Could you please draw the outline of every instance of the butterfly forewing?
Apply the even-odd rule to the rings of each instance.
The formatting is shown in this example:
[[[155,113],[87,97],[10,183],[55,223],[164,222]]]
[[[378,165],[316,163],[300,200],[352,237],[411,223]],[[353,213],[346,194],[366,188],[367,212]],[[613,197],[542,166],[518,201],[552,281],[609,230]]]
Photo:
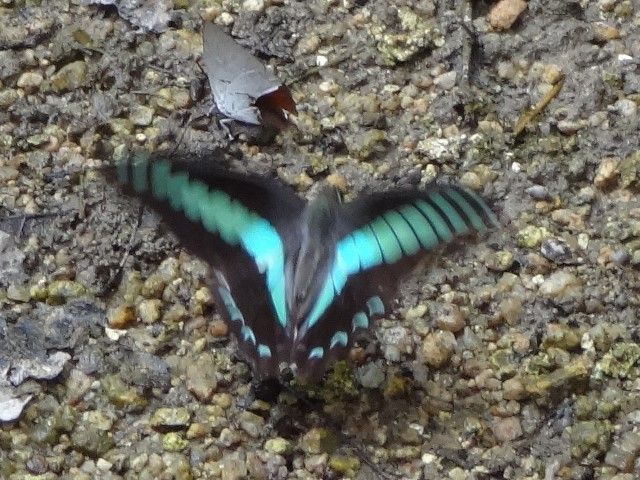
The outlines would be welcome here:
[[[241,349],[264,375],[273,375],[282,355],[287,359],[289,342],[285,333],[288,322],[286,299],[285,260],[288,248],[296,249],[296,235],[292,234],[304,203],[291,189],[280,183],[256,176],[235,174],[216,167],[214,158],[187,159],[183,158],[168,159],[160,155],[150,156],[140,152],[129,157],[123,157],[117,164],[118,178],[128,192],[140,197],[160,214],[187,248],[210,264],[214,271],[212,288],[219,310],[238,339]]]
[[[342,218],[336,224],[342,226],[341,238],[336,245],[331,269],[322,281],[323,286],[308,314],[300,321],[294,349],[295,362],[302,374],[311,374],[331,360],[344,356],[358,330],[368,327],[373,319],[385,313],[394,297],[399,279],[409,271],[423,255],[461,236],[474,232],[482,233],[498,225],[495,215],[478,195],[459,186],[431,184],[424,190],[394,192],[363,197],[345,206],[341,213]]]

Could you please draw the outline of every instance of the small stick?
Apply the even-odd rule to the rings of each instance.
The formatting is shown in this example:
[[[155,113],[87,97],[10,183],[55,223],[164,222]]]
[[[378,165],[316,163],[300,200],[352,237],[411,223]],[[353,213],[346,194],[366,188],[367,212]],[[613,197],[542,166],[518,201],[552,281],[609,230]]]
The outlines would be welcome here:
[[[533,121],[548,105],[559,93],[564,83],[564,76],[562,76],[558,82],[554,85],[535,106],[523,114],[518,120],[514,129],[514,134],[517,138],[523,132],[527,125]]]

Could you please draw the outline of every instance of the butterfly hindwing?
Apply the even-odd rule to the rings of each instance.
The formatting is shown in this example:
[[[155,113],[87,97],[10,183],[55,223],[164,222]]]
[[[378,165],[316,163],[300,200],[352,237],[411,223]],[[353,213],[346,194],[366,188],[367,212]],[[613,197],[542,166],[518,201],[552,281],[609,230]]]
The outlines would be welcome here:
[[[425,254],[461,236],[475,232],[482,233],[498,225],[497,219],[483,200],[476,194],[459,186],[431,184],[423,190],[392,192],[363,197],[343,207],[337,224],[341,230],[329,272],[322,281],[323,285],[315,302],[304,319],[299,323],[298,336],[294,346],[296,361],[301,371],[314,371],[320,361],[324,362],[342,354],[338,350],[351,346],[354,332],[370,325],[372,319],[385,313],[394,297],[398,282]]]
[[[212,289],[220,311],[237,337],[242,349],[265,372],[277,366],[278,352],[282,349],[288,320],[285,289],[285,259],[288,248],[296,248],[296,235],[291,233],[305,204],[291,189],[284,185],[261,177],[237,174],[214,167],[214,159],[187,160],[182,157],[170,160],[159,155],[150,156],[141,151],[119,161],[117,166],[118,180],[131,192],[140,197],[163,217],[185,246],[213,266],[214,274]]]

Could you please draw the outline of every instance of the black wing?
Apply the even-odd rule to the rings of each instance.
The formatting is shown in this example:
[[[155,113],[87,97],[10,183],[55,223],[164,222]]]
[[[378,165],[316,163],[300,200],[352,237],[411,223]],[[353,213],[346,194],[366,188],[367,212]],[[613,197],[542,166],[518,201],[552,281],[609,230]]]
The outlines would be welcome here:
[[[221,313],[238,339],[241,349],[255,365],[257,373],[266,376],[274,374],[281,359],[288,359],[288,350],[290,343],[285,334],[288,318],[285,290],[285,260],[288,248],[297,249],[295,227],[305,203],[289,186],[262,177],[233,173],[216,166],[216,158],[168,158],[160,154],[149,155],[143,151],[121,159],[117,164],[117,177],[128,193],[141,197],[146,203],[157,211],[173,230],[186,248],[209,263],[214,271],[212,289]]]
[[[440,185],[432,183],[423,190],[392,192],[366,196],[344,206],[337,223],[340,233],[332,265],[313,307],[299,326],[292,350],[293,359],[302,375],[316,373],[333,359],[344,357],[353,342],[353,334],[359,329],[368,327],[374,317],[384,314],[396,292],[398,280],[415,266],[424,254],[461,236],[475,232],[481,233],[498,225],[497,219],[485,202],[475,193],[456,185]]]

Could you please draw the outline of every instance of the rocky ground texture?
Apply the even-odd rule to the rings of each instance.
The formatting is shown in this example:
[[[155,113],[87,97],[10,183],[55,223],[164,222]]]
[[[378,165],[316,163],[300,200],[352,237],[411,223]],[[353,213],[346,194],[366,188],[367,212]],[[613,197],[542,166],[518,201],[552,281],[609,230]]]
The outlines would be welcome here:
[[[640,5],[632,0],[504,0],[500,3],[440,0],[211,0],[147,2],[119,2],[2,0],[0,12],[0,479],[235,479],[394,478],[419,479],[640,479],[640,200]],[[206,289],[206,265],[186,255],[153,215],[119,194],[93,167],[108,163],[115,149],[131,142],[152,149],[176,147],[193,152],[216,149],[240,168],[280,177],[305,194],[326,180],[350,196],[361,190],[422,183],[440,174],[455,178],[486,196],[498,212],[504,228],[440,258],[405,283],[395,312],[382,320],[355,353],[352,366],[340,365],[318,386],[290,384],[278,395],[256,395],[249,368],[240,361]],[[291,87],[298,105],[297,126],[260,145],[248,131],[232,142],[205,113],[212,102],[197,62],[201,52],[200,17],[214,19],[268,63]]]

